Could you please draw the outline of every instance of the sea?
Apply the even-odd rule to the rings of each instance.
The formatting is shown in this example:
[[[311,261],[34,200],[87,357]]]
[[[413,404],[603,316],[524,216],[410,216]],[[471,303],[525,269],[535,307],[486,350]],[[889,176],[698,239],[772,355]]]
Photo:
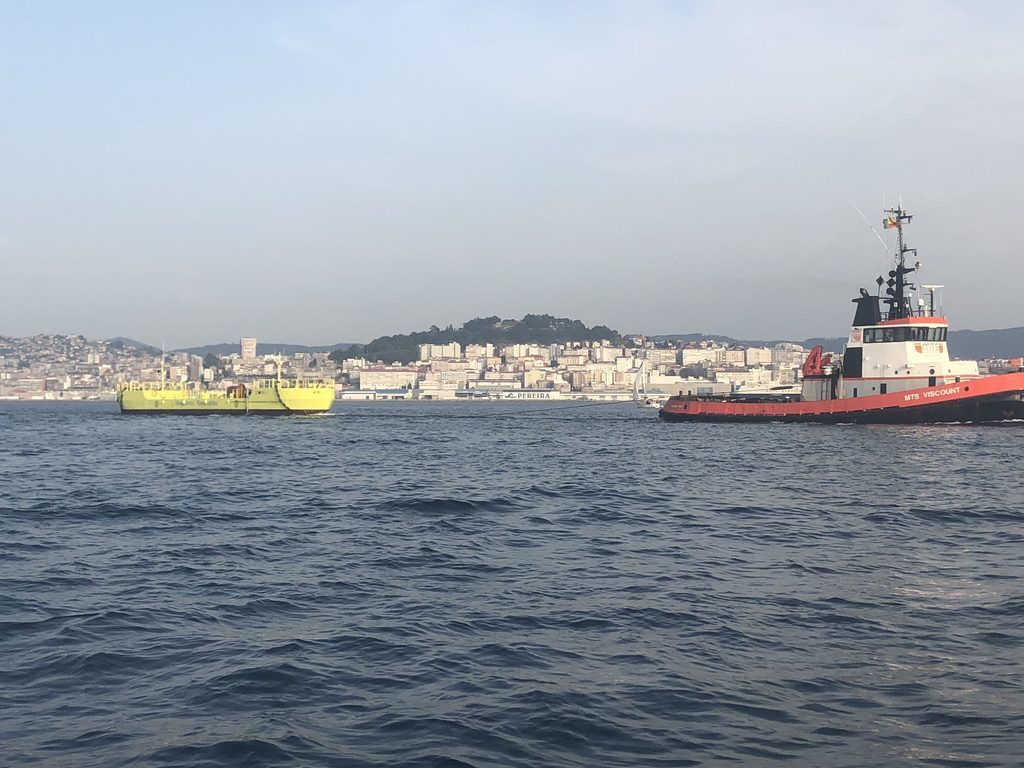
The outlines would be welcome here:
[[[308,417],[122,417],[111,403],[0,403],[0,766],[441,766],[1022,766],[1024,760],[1024,426],[864,426],[671,424],[632,404],[583,407],[577,403],[337,403],[330,414]]]

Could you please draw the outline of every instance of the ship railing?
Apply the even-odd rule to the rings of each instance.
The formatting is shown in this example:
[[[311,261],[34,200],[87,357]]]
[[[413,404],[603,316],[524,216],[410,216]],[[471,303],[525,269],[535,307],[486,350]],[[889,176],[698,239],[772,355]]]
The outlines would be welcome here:
[[[940,318],[944,316],[937,311],[933,311],[928,307],[919,307],[908,311],[905,316],[914,317],[933,317]],[[897,319],[898,315],[895,311],[891,310],[885,313],[887,319]]]
[[[196,382],[158,382],[132,380],[119,384],[119,390],[124,391],[169,391],[178,392],[198,389]]]
[[[201,391],[199,385],[195,382],[158,382],[132,380],[121,382],[118,386],[119,391]],[[312,388],[333,387],[333,382],[322,379],[284,379],[280,380],[268,379],[258,380],[258,385],[262,388],[270,389],[276,386],[283,388]]]
[[[334,385],[323,379],[281,379],[279,380],[262,380],[260,383],[261,387],[270,388],[276,386],[281,389],[292,388],[320,388]]]

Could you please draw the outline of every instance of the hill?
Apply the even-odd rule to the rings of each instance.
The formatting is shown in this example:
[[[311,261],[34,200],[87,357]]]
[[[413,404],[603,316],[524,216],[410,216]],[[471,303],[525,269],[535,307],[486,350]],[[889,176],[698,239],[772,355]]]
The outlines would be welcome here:
[[[160,349],[136,340],[120,336],[105,340],[111,346],[117,348],[131,347],[150,354],[159,354]]]
[[[950,330],[948,340],[951,356],[957,359],[976,360],[995,358],[1005,359],[1024,356],[1024,327],[975,331],[971,330]],[[800,340],[740,340],[718,334],[670,334],[650,337],[659,341],[714,341],[720,343],[748,346],[772,346],[783,341],[794,341],[807,348],[820,344],[827,351],[841,352],[846,342],[846,337],[817,337]]]
[[[956,330],[949,333],[948,339],[951,353],[961,359],[977,359],[998,358],[1005,359],[1024,356],[1024,327],[976,331],[972,330]]]
[[[694,342],[707,341],[722,344],[749,347],[770,347],[780,343],[797,343],[808,349],[820,344],[827,351],[842,351],[847,338],[829,337],[814,337],[802,340],[796,339],[774,339],[770,340],[756,339],[738,339],[727,336],[714,334],[688,333],[686,334],[668,334],[649,337],[656,341],[671,341]]]
[[[543,315],[527,314],[520,320],[507,320],[494,316],[473,319],[456,328],[450,325],[444,329],[433,326],[427,330],[407,334],[379,337],[359,349],[355,345],[345,353],[349,355],[358,353],[367,359],[408,363],[418,359],[420,344],[441,344],[457,342],[463,346],[470,344],[508,344],[523,343],[548,344],[582,341],[619,340],[622,334],[603,325],[587,326],[579,320]]]
[[[274,354],[291,355],[299,353],[333,352],[337,350],[345,350],[357,345],[350,343],[339,343],[322,346],[312,346],[282,343],[257,343],[256,355],[270,355]],[[186,348],[180,348],[172,351],[185,352],[201,356],[209,354],[220,355],[236,354],[240,352],[240,346],[238,342],[227,342]]]
[[[280,343],[257,343],[257,355],[324,352],[337,354],[333,357],[362,356],[372,360],[411,362],[417,359],[420,344],[441,344],[455,341],[461,344],[560,343],[571,341],[621,340],[622,334],[602,324],[588,327],[582,321],[545,315],[525,315],[521,320],[504,320],[496,316],[470,320],[458,328],[433,326],[425,331],[379,337],[367,344],[345,343],[317,346]],[[1024,356],[1024,326],[1004,329],[949,331],[949,344],[952,355],[959,359],[1010,358]],[[814,337],[803,339],[738,339],[720,334],[680,333],[650,336],[655,341],[711,342],[747,346],[772,346],[778,343],[791,341],[809,348],[819,344],[827,351],[840,352],[845,344],[846,337]],[[240,352],[237,341],[175,349],[204,357],[208,354],[226,355]],[[125,337],[107,339],[109,344],[136,348],[151,354],[159,354],[159,348]]]

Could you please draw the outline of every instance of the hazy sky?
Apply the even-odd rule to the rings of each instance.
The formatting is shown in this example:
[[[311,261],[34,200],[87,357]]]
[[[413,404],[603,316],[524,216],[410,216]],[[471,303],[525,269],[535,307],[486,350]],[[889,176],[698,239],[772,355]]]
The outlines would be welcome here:
[[[846,198],[850,197],[879,229],[882,199],[902,198],[917,218],[907,233],[925,265],[922,282],[946,283],[945,308],[956,328],[1024,326],[1019,296],[1024,153],[1024,4],[1015,2],[445,2],[0,2],[0,334],[79,333],[98,338],[123,335],[173,347],[258,335],[262,340],[313,344],[356,341],[494,314],[509,318],[540,311],[647,333],[713,331],[744,337],[799,337],[847,332],[857,291],[886,267],[885,252]]]

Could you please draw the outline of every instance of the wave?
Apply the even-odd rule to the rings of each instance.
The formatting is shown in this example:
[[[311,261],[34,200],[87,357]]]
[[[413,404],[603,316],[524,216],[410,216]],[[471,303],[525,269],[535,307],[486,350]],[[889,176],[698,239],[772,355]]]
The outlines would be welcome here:
[[[0,679],[6,764],[75,765],[500,766],[861,764],[865,761],[1003,765],[1017,759],[1023,725],[1018,659],[1024,612],[1020,591],[1021,495],[1015,472],[1022,444],[1007,430],[944,430],[938,454],[933,430],[724,428],[711,425],[668,431],[639,417],[597,418],[582,410],[561,418],[452,418],[426,406],[410,419],[360,409],[359,418],[320,418],[314,421],[131,420],[63,407],[49,420],[5,410],[0,492]]]

